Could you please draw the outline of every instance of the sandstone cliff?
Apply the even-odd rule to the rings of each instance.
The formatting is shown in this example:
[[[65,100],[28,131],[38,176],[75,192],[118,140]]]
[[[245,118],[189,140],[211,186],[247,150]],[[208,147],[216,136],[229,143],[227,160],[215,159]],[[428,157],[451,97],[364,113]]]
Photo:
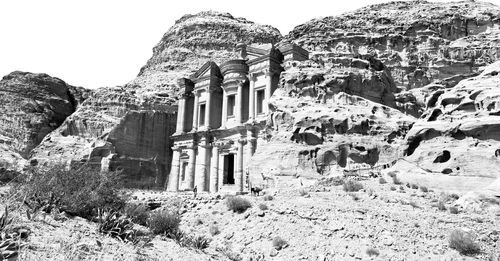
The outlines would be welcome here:
[[[479,67],[490,63],[500,58],[500,50],[497,45],[498,39],[498,29],[500,22],[500,8],[493,4],[477,1],[467,1],[443,3],[420,1],[399,1],[368,6],[339,16],[315,19],[296,27],[284,38],[294,42],[313,52],[328,55],[323,57],[348,56],[354,56],[368,53],[374,55],[390,68],[395,81],[397,85],[408,89],[421,87],[437,80],[460,74],[466,74],[477,71]]]
[[[123,87],[97,89],[90,98],[55,131],[45,138],[41,145],[33,152],[32,161],[42,165],[50,165],[56,162],[61,162],[69,166],[85,163],[90,163],[101,169],[122,170],[129,186],[140,187],[162,187],[166,180],[171,164],[170,136],[175,131],[176,119],[176,95],[179,90],[175,83],[179,77],[188,76],[208,60],[221,61],[234,57],[234,43],[240,42],[253,43],[270,43],[277,42],[281,36],[278,30],[269,26],[256,24],[241,18],[234,18],[229,14],[209,11],[181,17],[166,33],[153,51],[153,56],[141,70],[137,78]]]
[[[36,147],[46,135],[61,125],[66,118],[74,112],[79,105],[87,98],[89,91],[82,88],[69,85],[57,78],[44,74],[37,74],[25,72],[15,71],[3,77],[0,83],[0,122],[0,167],[6,169],[21,170],[32,149]]]
[[[408,161],[417,165],[428,173],[441,173],[447,176],[447,187],[462,190],[474,190],[483,189],[493,184],[494,180],[500,178],[500,61],[488,66],[479,76],[463,80],[453,88],[439,89],[435,91],[425,100],[427,108],[423,115],[413,126],[407,136],[408,147],[406,152]],[[500,187],[496,187],[496,193],[500,193]]]

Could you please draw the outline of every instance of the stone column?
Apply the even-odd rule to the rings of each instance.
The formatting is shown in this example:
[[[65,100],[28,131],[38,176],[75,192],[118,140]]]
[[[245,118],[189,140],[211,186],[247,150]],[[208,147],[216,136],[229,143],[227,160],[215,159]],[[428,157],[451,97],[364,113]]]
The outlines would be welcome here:
[[[256,77],[254,73],[253,72],[250,76],[250,80],[249,97],[249,121],[253,121],[255,117],[255,91]]]
[[[212,95],[212,91],[210,90],[208,90],[207,94],[207,98],[205,111],[205,115],[203,115],[205,118],[205,125],[206,129],[210,129],[211,127],[211,110],[212,106],[211,105]]]
[[[242,122],[242,114],[243,90],[243,82],[239,82],[238,85],[237,89],[236,104],[236,115],[235,113],[236,122],[239,126]]]
[[[198,123],[199,105],[199,93],[197,92],[194,93],[195,97],[194,103],[193,118],[193,131],[197,131],[198,127]]]
[[[222,115],[222,120],[221,127],[225,127],[227,119],[227,93],[225,89],[223,89],[223,96]]]
[[[214,144],[212,148],[211,162],[210,167],[210,187],[209,192],[214,193],[218,191],[219,173],[218,174],[219,166],[219,148]]]
[[[219,161],[218,178],[218,182],[217,186],[219,191],[221,189],[223,185],[224,175],[224,155],[221,155],[219,152]]]
[[[180,133],[184,132],[184,125],[185,99],[182,95],[179,99],[178,104],[177,122],[176,127],[176,133]]]
[[[194,182],[196,166],[196,148],[194,145],[193,147],[189,149],[189,158],[186,176],[186,188],[190,190],[192,190],[194,187]]]
[[[174,192],[179,190],[179,184],[180,164],[180,150],[178,149],[173,149],[172,160],[172,165],[169,177],[169,183],[168,190],[170,191],[174,191]]]
[[[235,184],[238,192],[242,192],[244,187],[244,175],[243,162],[244,146],[245,140],[240,139],[239,141],[238,139],[238,148],[236,157],[235,172]]]
[[[206,138],[202,138],[200,141],[198,148],[198,155],[196,165],[197,165],[195,177],[195,185],[196,185],[199,192],[203,191],[207,191],[206,181],[206,177],[208,170],[209,172],[209,167],[207,163],[207,157],[209,154],[209,146],[208,146]]]
[[[266,81],[265,98],[265,106],[264,111],[267,116],[269,113],[269,105],[271,96],[272,88],[272,71],[268,70],[265,73],[266,77]]]

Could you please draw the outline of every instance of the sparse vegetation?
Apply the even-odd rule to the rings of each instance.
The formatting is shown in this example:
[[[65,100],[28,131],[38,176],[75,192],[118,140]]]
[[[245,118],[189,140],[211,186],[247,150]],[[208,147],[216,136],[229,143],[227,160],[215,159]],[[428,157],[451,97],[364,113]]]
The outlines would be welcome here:
[[[362,188],[363,190],[363,185],[360,183],[356,181],[352,180],[348,180],[344,182],[343,186],[343,190],[347,192],[356,192],[361,190]]]
[[[414,208],[420,208],[420,207],[416,202],[412,201],[410,201],[409,204],[411,206]]]
[[[370,257],[375,256],[379,256],[380,252],[376,249],[371,247],[366,250],[366,254]]]
[[[392,178],[393,184],[397,185],[401,185],[402,183],[402,181],[396,176],[398,175],[396,175],[392,176]]]
[[[419,187],[419,186],[415,184],[411,184],[411,188],[414,189],[418,189]]]
[[[136,232],[133,227],[134,225],[131,219],[125,216],[121,215],[117,212],[113,211],[103,211],[99,210],[98,219],[99,224],[98,231],[102,233],[118,239],[124,242],[129,242],[136,243]]]
[[[220,232],[219,227],[215,224],[214,224],[210,226],[209,231],[212,236],[214,236],[220,234]]]
[[[16,234],[9,233],[8,229],[7,229],[9,225],[13,222],[13,218],[9,218],[9,214],[7,206],[5,206],[4,211],[0,217],[0,260],[9,260],[13,259],[16,260],[18,256],[19,252],[21,246],[19,241],[20,235],[16,236]]]
[[[451,214],[458,214],[459,212],[458,208],[456,207],[450,207],[449,210]]]
[[[385,184],[388,182],[382,177],[380,177],[378,181],[379,181],[379,184]]]
[[[233,212],[242,213],[252,206],[250,202],[246,199],[242,197],[238,196],[228,196],[230,197],[226,198],[226,204],[229,210],[232,210]]]
[[[420,186],[420,190],[425,193],[427,193],[428,192],[428,188],[425,186]]]
[[[88,166],[84,166],[75,170],[64,170],[64,166],[58,166],[45,171],[32,171],[22,177],[20,188],[24,195],[26,205],[35,212],[39,210],[50,213],[52,209],[56,208],[69,214],[78,216],[89,219],[97,216],[98,209],[107,209],[117,211],[124,207],[127,196],[120,192],[121,184],[120,172],[101,172]]]
[[[390,188],[391,191],[396,191],[397,190],[396,187],[392,186]]]
[[[392,178],[398,175],[397,174],[395,171],[392,171],[387,174],[387,175]]]
[[[129,203],[125,205],[124,211],[125,215],[131,219],[134,223],[139,224],[145,226],[147,226],[147,222],[149,217],[149,212],[150,212],[147,206],[148,205],[143,204],[133,203]]]
[[[442,211],[446,211],[447,209],[444,202],[441,200],[439,200],[437,206],[438,210]]]
[[[270,201],[274,199],[275,198],[271,195],[265,195],[263,198],[264,201]]]
[[[150,216],[148,223],[151,232],[155,234],[164,234],[172,238],[172,236],[179,232],[179,225],[181,221],[181,218],[178,212],[174,210],[163,209],[161,210],[153,211]]]
[[[450,235],[449,240],[449,244],[450,248],[457,250],[460,254],[465,255],[472,255],[480,253],[480,246],[476,243],[474,241],[471,234],[466,232],[462,230],[454,230]]]
[[[303,197],[305,197],[309,196],[309,192],[305,189],[300,189],[299,191],[299,195]]]
[[[403,186],[401,185],[399,188],[400,191],[404,191],[405,190]]]
[[[288,246],[288,242],[280,237],[278,236],[276,236],[273,240],[272,242],[273,246],[276,250],[280,250]]]
[[[186,246],[191,247],[202,250],[208,247],[210,243],[210,239],[202,235],[197,235],[193,237],[184,237],[184,244],[182,245]]]
[[[259,205],[259,209],[264,211],[267,210],[268,210],[268,206],[266,204],[262,203],[260,204]]]

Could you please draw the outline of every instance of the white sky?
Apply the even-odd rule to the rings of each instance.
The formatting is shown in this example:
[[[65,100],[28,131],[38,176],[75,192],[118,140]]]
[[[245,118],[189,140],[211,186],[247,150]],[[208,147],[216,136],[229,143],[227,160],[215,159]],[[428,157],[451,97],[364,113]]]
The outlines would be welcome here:
[[[90,88],[121,85],[133,79],[152,54],[152,49],[159,41],[163,35],[182,15],[207,10],[213,10],[231,13],[234,17],[242,17],[260,24],[269,24],[279,29],[283,36],[296,26],[314,18],[340,14],[371,4],[386,2],[389,0],[304,0],[300,1],[254,0],[241,1],[231,0],[178,0],[174,1],[146,0],[79,0],[0,0],[0,77],[16,70],[50,74],[63,80],[70,84]],[[488,1],[500,5],[500,0]]]

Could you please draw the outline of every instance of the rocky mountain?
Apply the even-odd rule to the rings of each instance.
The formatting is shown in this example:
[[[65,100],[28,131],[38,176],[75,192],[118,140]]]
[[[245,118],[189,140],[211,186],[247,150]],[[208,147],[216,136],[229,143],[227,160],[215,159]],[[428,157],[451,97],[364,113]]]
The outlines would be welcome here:
[[[284,39],[298,44],[312,52],[319,53],[318,58],[327,63],[337,63],[337,56],[356,56],[360,54],[372,54],[390,68],[395,82],[398,86],[409,89],[425,86],[433,81],[463,74],[477,72],[478,68],[488,64],[500,58],[500,50],[498,46],[500,18],[500,8],[493,4],[479,1],[441,2],[413,1],[395,1],[383,4],[371,5],[342,15],[315,19],[294,28]]]
[[[77,108],[88,96],[90,92],[80,87],[72,86],[57,78],[44,74],[38,74],[25,72],[15,71],[3,77],[0,81],[0,109],[2,112],[0,115],[0,167],[6,169],[11,169],[18,170],[22,168],[32,149],[36,147],[43,139],[47,135],[61,125],[67,117],[71,115]]]
[[[233,51],[235,42],[258,43],[270,43],[277,42],[281,36],[278,30],[270,26],[256,24],[241,18],[235,18],[229,14],[209,11],[181,17],[168,31],[153,50],[153,56],[141,70],[137,78],[127,85],[120,87],[99,89],[73,114],[55,131],[46,137],[42,143],[33,153],[32,160],[42,165],[50,165],[54,162],[60,162],[69,165],[88,163],[104,169],[122,169],[129,185],[136,187],[163,187],[169,171],[171,160],[171,145],[170,136],[175,131],[176,115],[176,93],[179,91],[175,81],[180,77],[190,75],[208,60],[222,61],[236,56]]]
[[[243,18],[235,18],[231,14],[212,11],[206,11],[196,14],[183,16],[164,34],[161,40],[153,49],[153,55],[141,69],[138,77],[131,82],[132,85],[138,85],[142,88],[155,89],[168,87],[175,88],[175,80],[180,77],[189,75],[201,67],[206,61],[211,60],[220,63],[236,57],[233,51],[236,43],[256,44],[277,43],[281,38],[280,32],[272,26],[256,24]]]

